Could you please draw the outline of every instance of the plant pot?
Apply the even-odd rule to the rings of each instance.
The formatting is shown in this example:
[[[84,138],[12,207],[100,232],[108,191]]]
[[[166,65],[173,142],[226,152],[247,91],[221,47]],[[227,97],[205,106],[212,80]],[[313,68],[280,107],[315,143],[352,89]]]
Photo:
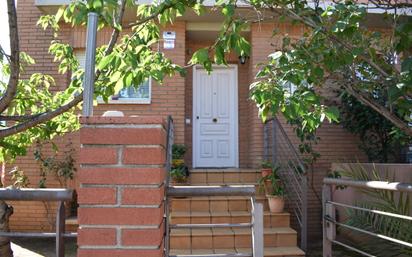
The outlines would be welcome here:
[[[171,179],[172,185],[187,185],[188,183],[188,177],[181,177],[177,179],[175,178],[173,178]]]
[[[271,174],[272,173],[272,169],[270,168],[262,168],[261,171],[262,177],[265,177]]]
[[[281,213],[283,212],[285,203],[284,198],[285,197],[281,196],[267,195],[269,206],[270,212],[275,213]]]

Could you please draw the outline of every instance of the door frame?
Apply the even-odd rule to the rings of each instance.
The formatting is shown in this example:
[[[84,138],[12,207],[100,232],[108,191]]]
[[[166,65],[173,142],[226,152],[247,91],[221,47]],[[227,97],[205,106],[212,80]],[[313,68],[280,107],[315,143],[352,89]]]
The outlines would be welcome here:
[[[238,64],[228,64],[227,66],[221,65],[212,65],[213,70],[220,69],[224,69],[228,70],[233,69],[234,71],[234,91],[233,93],[235,98],[234,101],[235,108],[232,120],[234,124],[233,138],[235,143],[234,148],[234,168],[239,168],[239,122],[238,113],[239,115],[238,94]],[[192,164],[193,168],[197,168],[196,158],[197,148],[196,137],[196,133],[198,130],[198,124],[195,120],[197,108],[195,101],[196,100],[197,88],[196,84],[197,80],[197,76],[198,70],[204,70],[203,66],[197,65],[193,66],[192,89]],[[218,167],[212,167],[215,168],[220,168]]]

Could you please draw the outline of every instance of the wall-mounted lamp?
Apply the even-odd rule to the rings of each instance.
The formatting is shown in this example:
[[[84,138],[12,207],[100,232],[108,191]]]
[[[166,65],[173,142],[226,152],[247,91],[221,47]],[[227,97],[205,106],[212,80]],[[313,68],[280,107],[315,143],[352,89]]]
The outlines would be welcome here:
[[[239,60],[241,64],[245,64],[247,60],[249,57],[250,56],[242,55],[240,57],[239,55]]]

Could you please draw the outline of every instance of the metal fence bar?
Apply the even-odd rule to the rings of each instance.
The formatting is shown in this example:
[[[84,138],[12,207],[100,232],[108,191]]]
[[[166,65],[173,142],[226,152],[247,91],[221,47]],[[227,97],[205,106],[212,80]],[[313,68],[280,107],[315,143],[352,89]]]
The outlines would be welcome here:
[[[56,257],[65,257],[64,239],[67,237],[77,237],[77,233],[65,233],[65,210],[64,201],[71,200],[73,196],[73,190],[65,189],[14,189],[0,188],[0,200],[23,201],[59,201],[58,206],[56,220],[56,233],[35,233],[13,232],[0,232],[0,237],[18,238],[56,238]]]
[[[374,189],[383,190],[396,191],[412,193],[412,184],[406,183],[397,182],[375,181],[360,181],[344,179],[325,178],[323,182],[325,183],[323,184],[335,185],[346,186],[367,189]]]
[[[0,200],[28,201],[64,201],[71,200],[73,196],[73,190],[67,189],[34,189],[30,188],[16,189],[0,188]]]
[[[326,220],[327,219],[322,219],[323,235],[323,257],[332,257],[332,240],[335,240],[335,238],[328,238],[328,234],[330,236],[331,232],[330,234],[329,230],[336,225],[332,223]],[[333,210],[331,210],[326,208],[326,206],[327,202],[332,200],[332,189],[330,185],[324,185],[322,189],[322,211],[323,217],[330,216],[334,217],[335,213],[330,212]]]
[[[263,205],[261,204],[256,203],[256,201],[254,197],[251,198],[252,212],[252,245],[253,257],[264,257],[264,235],[263,230],[264,232],[263,213]]]
[[[295,148],[279,120],[275,117],[266,122],[264,127],[265,153],[271,151],[271,160],[273,165],[278,165],[282,168],[279,173],[280,178],[284,181],[288,201],[290,204],[291,213],[296,217],[300,232],[300,246],[305,252],[307,248],[307,192],[308,188],[307,185],[306,170],[299,154]],[[271,129],[267,129],[271,126]]]
[[[58,211],[57,209],[56,226],[56,256],[59,257],[64,257],[65,255],[65,244],[64,240],[65,224],[65,209],[64,202],[59,202]]]
[[[338,222],[334,219],[330,217],[326,216],[325,218],[327,221],[345,228],[352,230],[369,235],[375,237],[389,241],[404,246],[412,248],[412,243],[407,242],[405,241],[390,237],[385,235],[372,232],[362,229],[352,226],[342,223]]]
[[[337,206],[359,210],[385,216],[412,221],[412,217],[398,214],[365,208],[360,207],[336,202],[333,201],[332,196],[332,187],[337,186],[344,186],[373,190],[381,190],[412,193],[412,184],[407,183],[380,181],[362,181],[343,179],[325,178],[323,188],[323,196],[322,200],[323,204],[323,256],[328,257],[332,256],[332,244],[336,244],[368,257],[375,257],[375,256],[336,240],[333,234],[331,236],[331,230],[336,230],[337,225],[346,229],[351,230],[404,246],[412,248],[412,243],[385,235],[373,232],[337,221],[335,215],[335,206]]]
[[[378,256],[372,255],[371,255],[354,247],[348,245],[344,243],[334,240],[332,242],[335,244],[339,245],[343,247],[358,253],[368,257],[376,257]]]
[[[165,183],[165,187],[168,188],[170,181],[169,182],[170,176],[171,167],[172,159],[172,149],[174,141],[174,125],[173,120],[171,116],[168,116],[167,123],[167,133],[166,156],[166,168]],[[170,243],[170,229],[169,225],[170,205],[169,199],[167,195],[167,190],[165,190],[164,198],[165,206],[165,212],[164,221],[165,227],[164,236],[164,247],[165,257],[169,257]]]
[[[302,249],[307,250],[307,234],[308,214],[308,206],[307,191],[308,193],[307,186],[307,177],[304,177],[303,179],[302,186],[302,190],[304,195],[302,200],[302,207],[301,226],[301,237],[300,239],[301,243],[300,245]]]
[[[19,238],[56,238],[57,233],[53,232],[0,232],[0,237]],[[64,232],[63,237],[68,238],[73,238],[77,237],[77,233],[65,233]]]
[[[177,256],[169,256],[172,257],[253,257],[253,255],[252,254],[244,253],[235,253],[231,254],[210,254],[206,255],[202,254],[194,254],[188,255],[180,254]]]
[[[170,197],[193,197],[222,196],[249,196],[251,197],[255,195],[255,187],[246,185],[247,186],[169,186],[167,189],[167,195]]]
[[[251,223],[234,223],[236,224],[228,223],[219,223],[217,224],[178,224],[170,225],[170,228],[192,228],[196,229],[211,228],[250,228],[254,225]]]
[[[382,211],[371,209],[364,208],[350,205],[345,204],[336,202],[329,201],[328,203],[338,206],[344,207],[362,211],[368,212],[372,213],[386,216],[391,217],[412,221],[412,217],[393,213],[390,213]]]

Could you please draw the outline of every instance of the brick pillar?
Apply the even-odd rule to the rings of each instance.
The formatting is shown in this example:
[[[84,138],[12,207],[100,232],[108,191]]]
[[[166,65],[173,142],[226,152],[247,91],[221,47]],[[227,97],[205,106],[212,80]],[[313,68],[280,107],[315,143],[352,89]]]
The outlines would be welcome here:
[[[79,179],[80,187],[78,194],[79,207],[78,214],[79,228],[78,247],[78,257],[163,257],[163,236],[164,228],[163,223],[164,207],[163,203],[164,193],[166,132],[164,119],[156,117],[90,117],[81,119],[80,142],[81,142]]]

